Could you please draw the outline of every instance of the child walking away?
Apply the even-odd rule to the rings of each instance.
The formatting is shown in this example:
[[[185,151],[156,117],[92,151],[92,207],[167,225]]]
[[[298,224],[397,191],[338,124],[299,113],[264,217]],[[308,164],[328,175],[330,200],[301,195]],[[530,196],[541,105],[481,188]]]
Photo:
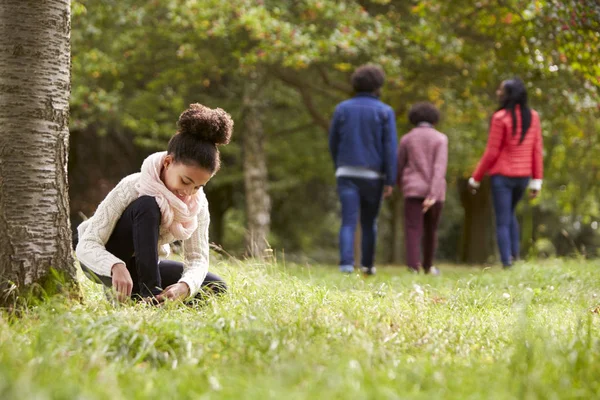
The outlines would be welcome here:
[[[229,143],[232,134],[233,122],[229,114],[221,109],[211,109],[199,104],[193,104],[179,116],[178,130],[168,143],[167,151],[152,154],[142,163],[141,172],[130,175],[121,180],[100,204],[93,216],[78,226],[79,239],[76,249],[76,255],[86,275],[97,282],[114,288],[120,302],[132,297],[148,301],[181,300],[194,297],[203,289],[222,294],[226,289],[226,285],[219,277],[209,272],[209,247],[208,238],[209,216],[208,204],[203,188],[220,167],[219,146]],[[169,244],[176,240],[183,241],[184,262],[159,260],[159,256],[168,257]]]
[[[419,273],[421,265],[425,273],[439,275],[439,270],[432,265],[437,244],[437,229],[445,199],[446,183],[445,179],[448,156],[448,141],[446,135],[437,131],[434,127],[439,119],[439,112],[433,104],[427,103],[416,103],[409,112],[409,120],[415,127],[401,139],[398,149],[398,184],[401,188],[404,196],[405,234],[405,239],[407,263],[410,271]],[[421,243],[423,258],[421,263]]]

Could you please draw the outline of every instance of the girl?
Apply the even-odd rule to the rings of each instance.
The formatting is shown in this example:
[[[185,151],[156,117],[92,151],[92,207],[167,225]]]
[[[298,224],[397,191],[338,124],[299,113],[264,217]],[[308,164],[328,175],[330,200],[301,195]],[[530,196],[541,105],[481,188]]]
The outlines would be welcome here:
[[[421,265],[425,274],[439,275],[439,270],[432,265],[437,244],[437,228],[441,215],[445,199],[446,185],[445,177],[446,173],[448,156],[448,137],[435,129],[440,115],[438,110],[432,103],[422,102],[411,107],[408,117],[411,124],[415,126],[411,131],[402,137],[398,149],[398,183],[404,195],[405,239],[407,262],[410,271],[418,273]],[[421,245],[422,244],[423,261],[421,264]]]
[[[208,271],[209,253],[208,235],[209,219],[208,203],[203,188],[220,167],[220,160],[218,146],[229,143],[232,132],[233,122],[229,114],[221,109],[211,109],[199,104],[193,104],[179,116],[177,133],[169,141],[167,151],[153,154],[146,158],[141,167],[141,172],[130,175],[121,180],[98,207],[94,215],[78,227],[79,241],[76,247],[76,254],[87,277],[97,278],[103,284],[114,289],[120,302],[133,297],[155,302],[186,299],[195,296],[202,288],[209,288],[216,292],[223,292],[227,288],[221,279]],[[183,240],[184,263],[158,259],[159,255],[166,257],[169,251],[169,244],[176,240]]]
[[[527,94],[524,82],[517,77],[501,83],[496,93],[500,103],[498,111],[492,116],[488,142],[485,152],[469,181],[470,187],[478,189],[485,173],[491,174],[492,195],[496,218],[496,233],[503,267],[510,268],[514,260],[518,259],[520,251],[519,228],[515,213],[516,206],[522,197],[528,185],[531,190],[530,195],[534,199],[541,189],[543,173],[543,147],[540,120],[536,111],[529,108],[527,102]]]

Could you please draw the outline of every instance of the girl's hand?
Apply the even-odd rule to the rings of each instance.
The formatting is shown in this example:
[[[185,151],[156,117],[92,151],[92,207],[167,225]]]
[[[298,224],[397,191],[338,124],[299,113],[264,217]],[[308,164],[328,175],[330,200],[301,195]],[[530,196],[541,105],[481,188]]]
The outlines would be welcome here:
[[[126,264],[118,263],[114,264],[111,270],[112,278],[112,285],[117,294],[117,299],[121,302],[125,302],[131,295],[133,284],[131,276],[125,265]]]
[[[426,198],[423,203],[422,206],[422,210],[423,214],[427,213],[427,212],[436,202],[436,200],[432,198]]]
[[[169,300],[173,301],[182,300],[189,296],[190,291],[188,285],[182,281],[177,283],[169,286],[165,289],[160,294],[155,297],[160,302],[164,302],[165,300]]]
[[[473,177],[470,177],[468,181],[468,185],[472,194],[476,194],[476,193],[479,188],[481,184],[480,182],[476,181],[475,180]]]

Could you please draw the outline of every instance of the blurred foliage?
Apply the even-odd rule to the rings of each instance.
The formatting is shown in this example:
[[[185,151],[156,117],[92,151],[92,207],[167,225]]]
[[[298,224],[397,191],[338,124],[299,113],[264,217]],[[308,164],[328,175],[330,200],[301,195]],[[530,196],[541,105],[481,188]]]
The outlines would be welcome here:
[[[273,201],[273,245],[293,252],[335,248],[337,240],[337,208],[332,165],[327,151],[326,128],[334,105],[352,94],[348,78],[355,67],[368,61],[383,65],[388,76],[383,99],[396,109],[400,134],[409,130],[405,115],[413,101],[428,100],[439,106],[444,115],[439,127],[450,139],[449,187],[452,196],[457,179],[468,177],[486,145],[488,119],[496,106],[494,93],[501,80],[517,75],[527,81],[531,105],[541,113],[545,145],[546,182],[540,199],[532,203],[549,217],[560,220],[555,229],[572,229],[575,222],[589,225],[600,216],[598,201],[600,197],[598,147],[600,127],[600,7],[595,0],[575,1],[490,0],[418,1],[371,0],[350,1],[314,0],[284,2],[272,0],[199,1],[157,0],[142,2],[130,0],[75,0],[73,4],[73,34],[72,135],[90,129],[100,136],[110,130],[124,131],[145,151],[161,149],[175,130],[177,115],[192,101],[228,110],[237,121],[233,143],[223,149],[224,167],[206,191],[229,188],[232,200],[224,215],[225,224],[224,245],[230,249],[240,245],[239,223],[243,220],[243,184],[240,155],[242,92],[245,76],[256,70],[265,78],[259,95],[263,96],[271,197]],[[448,201],[442,245],[452,248],[461,216],[458,201]],[[540,231],[533,235],[551,237],[550,233]],[[451,250],[443,253],[452,259]]]

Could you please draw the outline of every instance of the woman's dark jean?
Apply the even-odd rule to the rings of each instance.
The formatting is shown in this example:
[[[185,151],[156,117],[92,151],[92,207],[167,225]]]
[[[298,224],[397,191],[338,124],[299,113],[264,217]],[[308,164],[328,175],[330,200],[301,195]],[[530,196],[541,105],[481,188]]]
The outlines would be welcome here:
[[[154,198],[150,196],[142,196],[130,204],[123,213],[116,225],[105,247],[112,254],[125,262],[133,282],[132,296],[150,297],[158,294],[165,288],[178,282],[183,272],[183,263],[175,261],[158,259],[158,242],[161,217],[160,209]],[[202,285],[202,289],[217,293],[224,293],[227,289],[225,282],[216,275],[209,272]],[[112,277],[95,275],[87,266],[81,265],[87,277],[108,287],[112,287]]]
[[[511,257],[515,260],[519,258],[520,250],[520,242],[519,227],[515,212],[518,203],[521,199],[527,188],[529,181],[529,177],[508,177],[500,175],[495,175],[491,177],[492,194],[496,220],[496,228],[497,240],[502,263],[506,267],[511,266],[512,262]]]

